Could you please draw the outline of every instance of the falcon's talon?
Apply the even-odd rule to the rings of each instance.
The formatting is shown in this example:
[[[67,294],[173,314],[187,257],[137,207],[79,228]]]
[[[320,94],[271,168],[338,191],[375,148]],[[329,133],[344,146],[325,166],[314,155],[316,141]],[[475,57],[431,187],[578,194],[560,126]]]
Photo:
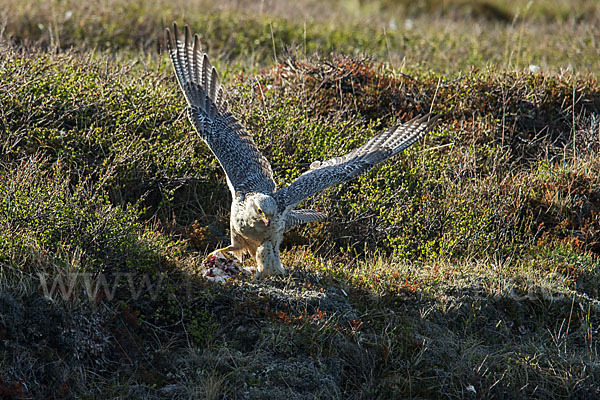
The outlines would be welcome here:
[[[230,259],[235,257],[228,253],[228,248],[221,248],[215,250],[208,254],[206,258],[205,257],[205,261],[212,261],[218,258],[224,258],[229,260]]]
[[[345,155],[327,160],[313,162],[309,169],[288,186],[277,190],[269,162],[260,152],[249,133],[228,109],[224,87],[220,83],[216,70],[209,61],[206,53],[201,50],[198,35],[192,37],[186,25],[184,40],[178,40],[178,29],[174,23],[173,32],[166,30],[167,48],[180,86],[188,103],[187,115],[197,132],[217,158],[226,173],[227,183],[233,198],[230,221],[231,245],[226,248],[213,251],[206,260],[221,254],[226,258],[231,256],[225,252],[232,251],[239,260],[246,252],[257,261],[256,278],[273,274],[283,275],[285,271],[281,264],[279,249],[284,232],[301,224],[323,220],[327,214],[312,210],[295,210],[296,206],[307,198],[329,187],[360,176],[378,164],[396,155],[422,138],[434,125],[438,117],[428,114],[389,128],[369,140],[364,144]]]

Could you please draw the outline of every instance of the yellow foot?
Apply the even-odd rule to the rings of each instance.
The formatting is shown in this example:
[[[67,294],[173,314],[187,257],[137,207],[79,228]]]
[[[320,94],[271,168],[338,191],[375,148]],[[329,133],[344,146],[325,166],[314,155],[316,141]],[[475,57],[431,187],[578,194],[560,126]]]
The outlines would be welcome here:
[[[231,249],[231,246],[228,246],[228,247],[217,249],[210,253],[206,258],[206,260],[210,259],[212,257],[218,257],[220,253],[220,255],[226,258],[231,258],[234,256],[228,253]]]

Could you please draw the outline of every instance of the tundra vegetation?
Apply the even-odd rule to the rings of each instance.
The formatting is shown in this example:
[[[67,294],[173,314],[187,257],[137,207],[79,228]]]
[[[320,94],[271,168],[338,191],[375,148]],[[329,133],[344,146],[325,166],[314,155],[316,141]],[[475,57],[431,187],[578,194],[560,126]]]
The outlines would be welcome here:
[[[68,0],[2,0],[0,14],[0,398],[163,399],[389,399],[394,398],[587,399],[600,397],[600,174],[600,5],[597,1],[454,0],[298,1],[112,0],[91,3]],[[161,41],[163,29],[175,21],[196,31],[229,90],[229,104],[271,162],[279,185],[287,185],[315,160],[332,157],[356,147],[387,126],[430,111],[442,115],[441,124],[422,142],[356,181],[324,191],[304,204],[329,213],[330,219],[289,233],[282,256],[290,274],[257,282],[242,277],[220,285],[206,281],[198,271],[206,254],[227,241],[229,198],[223,171],[185,118],[183,100]]]

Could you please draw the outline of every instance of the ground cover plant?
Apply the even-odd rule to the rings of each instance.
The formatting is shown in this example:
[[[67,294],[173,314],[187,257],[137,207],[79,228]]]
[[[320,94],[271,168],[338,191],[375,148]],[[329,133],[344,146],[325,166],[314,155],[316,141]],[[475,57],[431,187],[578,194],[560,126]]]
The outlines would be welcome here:
[[[234,399],[391,398],[591,398],[600,397],[598,343],[600,324],[600,86],[597,81],[599,8],[595,1],[537,1],[475,1],[279,2],[154,2],[111,0],[92,6],[73,1],[7,1],[1,3],[0,81],[0,395],[4,398],[230,398]],[[328,220],[288,234],[282,257],[290,275],[258,282],[242,278],[221,285],[206,281],[198,271],[205,255],[228,239],[229,193],[220,166],[186,121],[182,98],[161,43],[162,29],[174,20],[189,23],[201,36],[230,91],[229,104],[272,164],[279,185],[288,184],[313,161],[344,153],[389,125],[430,111],[443,116],[440,125],[420,144],[354,182],[327,190],[305,204],[331,214]]]

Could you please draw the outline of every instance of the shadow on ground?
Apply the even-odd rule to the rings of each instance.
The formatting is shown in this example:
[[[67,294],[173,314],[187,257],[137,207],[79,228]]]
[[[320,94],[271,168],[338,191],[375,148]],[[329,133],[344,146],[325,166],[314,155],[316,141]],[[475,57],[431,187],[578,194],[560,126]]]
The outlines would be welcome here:
[[[78,283],[67,298],[58,292],[45,297],[41,287],[25,293],[5,288],[0,294],[0,337],[3,349],[0,393],[6,398],[109,398],[119,395],[128,398],[238,398],[242,399],[377,398],[571,398],[591,398],[600,394],[600,368],[594,348],[590,348],[600,319],[598,302],[529,290],[493,294],[477,284],[459,288],[446,287],[442,295],[418,290],[379,294],[301,265],[290,269],[290,276],[262,281],[236,280],[223,284],[209,283],[193,272],[184,272],[165,262],[154,277],[120,275],[111,300],[102,289],[93,301]],[[106,274],[106,282],[114,282],[115,274]],[[562,374],[553,372],[558,364]]]

